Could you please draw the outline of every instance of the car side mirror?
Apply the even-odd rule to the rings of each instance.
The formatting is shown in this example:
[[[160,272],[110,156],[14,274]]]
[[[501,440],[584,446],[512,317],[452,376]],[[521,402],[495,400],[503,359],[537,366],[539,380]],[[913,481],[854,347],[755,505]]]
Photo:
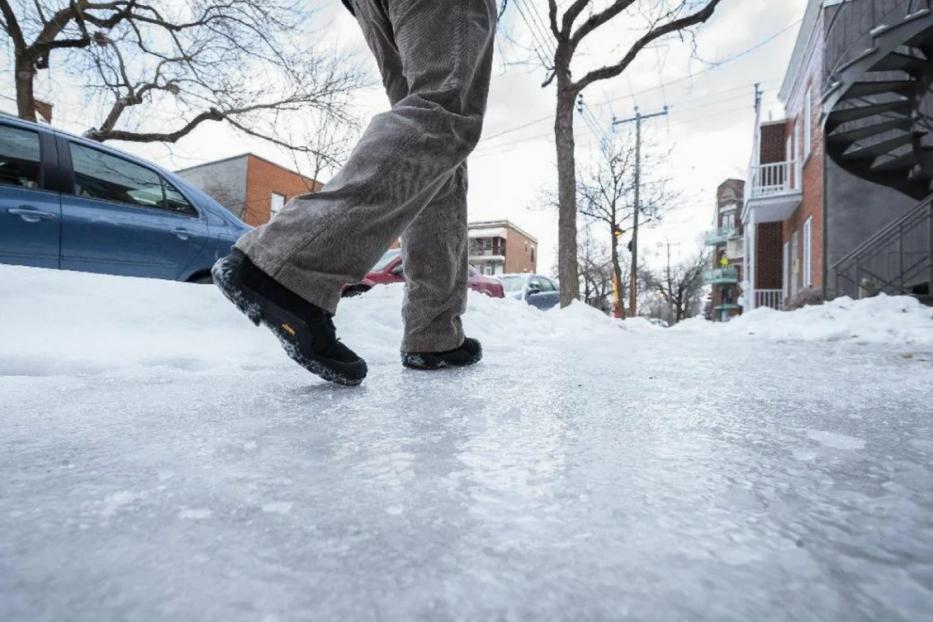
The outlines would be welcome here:
[[[529,286],[526,295],[529,296],[535,295],[540,293],[542,291],[536,286]]]

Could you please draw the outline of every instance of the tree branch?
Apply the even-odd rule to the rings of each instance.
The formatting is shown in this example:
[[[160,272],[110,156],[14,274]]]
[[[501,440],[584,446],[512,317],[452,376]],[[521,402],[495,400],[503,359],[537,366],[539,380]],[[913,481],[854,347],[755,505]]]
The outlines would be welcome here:
[[[615,64],[591,71],[574,84],[577,90],[582,90],[591,83],[615,77],[621,74],[634,60],[642,49],[652,42],[668,34],[682,30],[707,21],[713,14],[721,0],[710,0],[704,9],[686,17],[674,20],[651,30],[636,41],[620,61]]]

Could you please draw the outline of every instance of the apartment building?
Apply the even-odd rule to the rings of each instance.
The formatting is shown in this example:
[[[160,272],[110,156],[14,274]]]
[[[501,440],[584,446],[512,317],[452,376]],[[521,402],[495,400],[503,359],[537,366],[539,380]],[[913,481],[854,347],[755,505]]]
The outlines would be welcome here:
[[[745,225],[744,248],[746,271],[743,287],[745,307],[789,308],[843,294],[855,296],[875,292],[910,293],[933,282],[928,236],[918,235],[931,221],[929,202],[933,172],[933,151],[927,141],[931,106],[926,88],[933,76],[933,21],[927,0],[810,0],[779,96],[786,118],[762,123],[758,117],[741,218]],[[905,250],[905,226],[913,233]]]
[[[743,296],[740,284],[744,279],[744,244],[741,212],[744,201],[744,180],[728,179],[717,188],[717,202],[712,229],[705,234],[705,244],[714,248],[711,254],[711,268],[704,273],[704,282],[711,286],[711,291],[707,315],[708,319],[719,321],[726,321],[742,313]]]
[[[510,273],[537,273],[537,239],[508,220],[498,220],[494,221],[482,221],[469,223],[469,264],[482,274],[491,275]]]
[[[322,184],[301,174],[256,155],[249,153],[182,169],[176,173],[212,197],[246,223],[255,226],[268,222],[289,200],[295,196],[319,190]]]

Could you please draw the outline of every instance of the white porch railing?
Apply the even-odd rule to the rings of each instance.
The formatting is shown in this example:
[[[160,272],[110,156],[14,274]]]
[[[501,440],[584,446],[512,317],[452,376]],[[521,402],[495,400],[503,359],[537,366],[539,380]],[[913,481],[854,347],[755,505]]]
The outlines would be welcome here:
[[[751,167],[749,178],[751,182],[750,198],[759,198],[797,191],[801,190],[801,172],[798,160],[763,164]]]
[[[784,294],[782,289],[767,289],[765,290],[755,290],[755,307],[769,307],[778,310],[783,310],[784,304]]]

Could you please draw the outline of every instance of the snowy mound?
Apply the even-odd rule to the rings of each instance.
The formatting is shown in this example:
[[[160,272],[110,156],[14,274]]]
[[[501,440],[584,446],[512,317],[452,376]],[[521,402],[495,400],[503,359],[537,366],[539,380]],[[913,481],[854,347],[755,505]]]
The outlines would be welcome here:
[[[862,344],[879,344],[933,347],[933,310],[912,297],[881,295],[856,301],[844,296],[821,305],[809,306],[789,312],[782,312],[767,308],[760,308],[745,314],[727,323],[714,323],[695,318],[679,324],[673,330],[682,331],[709,330],[726,335],[745,335],[776,339],[808,341],[846,341]]]
[[[294,367],[267,331],[256,329],[212,287],[164,281],[0,265],[0,298],[3,302],[0,326],[0,375],[24,375],[35,376],[90,373],[144,366],[164,366],[193,371],[226,367],[240,369],[245,360],[257,367],[281,366],[284,370]],[[580,303],[561,311],[542,312],[514,299],[495,299],[471,292],[465,330],[488,344],[507,347],[544,341],[556,344],[592,339],[599,341],[625,336],[625,326]],[[397,363],[402,329],[401,313],[402,286],[378,287],[364,296],[343,301],[336,319],[340,337],[372,363]]]

